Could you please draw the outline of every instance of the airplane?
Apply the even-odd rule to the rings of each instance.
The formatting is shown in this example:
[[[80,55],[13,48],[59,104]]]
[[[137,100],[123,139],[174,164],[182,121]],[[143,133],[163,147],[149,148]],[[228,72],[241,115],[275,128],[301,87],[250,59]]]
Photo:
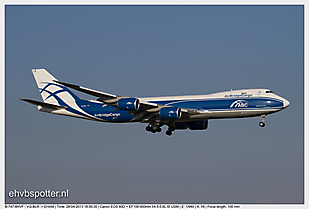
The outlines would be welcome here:
[[[60,81],[53,76],[44,68],[38,69],[31,69],[40,92],[43,102],[29,99],[20,99],[26,102],[36,105],[39,111],[85,119],[102,122],[119,123],[139,122],[148,124],[145,130],[154,133],[162,131],[161,127],[167,124],[168,128],[166,134],[171,137],[173,131],[178,130],[206,130],[208,127],[208,120],[215,119],[241,118],[261,116],[259,124],[260,128],[265,126],[264,120],[267,115],[272,114],[287,108],[290,104],[288,100],[275,94],[270,89],[245,89],[225,91],[216,93],[201,95],[172,96],[152,97],[125,97],[90,89],[85,87]],[[70,89],[76,90],[98,98],[95,100],[84,100],[75,95]]]

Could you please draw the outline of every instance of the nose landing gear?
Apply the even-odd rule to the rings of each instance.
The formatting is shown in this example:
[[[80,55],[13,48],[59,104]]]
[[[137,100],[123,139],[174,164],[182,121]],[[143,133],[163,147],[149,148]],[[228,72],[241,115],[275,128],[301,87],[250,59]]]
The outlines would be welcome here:
[[[259,124],[260,127],[265,127],[264,118],[265,120],[266,115],[261,115],[261,122]]]
[[[265,123],[264,122],[260,122],[259,125],[260,127],[264,127],[265,125]]]

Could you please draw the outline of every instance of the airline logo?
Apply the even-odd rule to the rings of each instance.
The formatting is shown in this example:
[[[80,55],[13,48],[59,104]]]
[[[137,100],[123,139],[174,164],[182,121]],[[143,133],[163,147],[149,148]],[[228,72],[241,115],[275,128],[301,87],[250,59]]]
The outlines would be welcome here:
[[[248,102],[244,100],[237,100],[233,102],[230,106],[230,108],[243,108],[248,107]]]

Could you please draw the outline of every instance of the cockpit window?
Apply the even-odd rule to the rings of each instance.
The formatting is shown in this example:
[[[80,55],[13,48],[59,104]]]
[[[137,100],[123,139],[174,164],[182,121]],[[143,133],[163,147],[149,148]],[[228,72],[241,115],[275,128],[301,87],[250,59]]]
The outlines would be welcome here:
[[[274,93],[271,91],[266,91],[266,93]]]

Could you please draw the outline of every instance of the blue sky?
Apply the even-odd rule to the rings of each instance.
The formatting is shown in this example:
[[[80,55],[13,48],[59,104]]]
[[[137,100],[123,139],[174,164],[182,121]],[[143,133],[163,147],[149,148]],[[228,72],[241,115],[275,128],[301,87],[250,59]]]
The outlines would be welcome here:
[[[33,203],[34,199],[8,198],[8,190],[69,190],[71,196],[67,199],[36,199],[35,203],[235,203],[303,203],[304,88],[304,20],[303,6],[5,6],[5,101],[6,203]],[[30,69],[44,67],[59,80],[123,96],[146,96],[204,94],[233,89],[250,88],[268,88],[292,102],[288,109],[266,117],[266,127],[262,129],[258,126],[259,118],[222,120],[210,120],[207,131],[176,131],[171,138],[163,133],[153,135],[145,131],[145,124],[111,124],[94,122],[38,112],[36,107],[22,102],[20,98],[41,99]],[[78,93],[83,98],[91,97]]]

